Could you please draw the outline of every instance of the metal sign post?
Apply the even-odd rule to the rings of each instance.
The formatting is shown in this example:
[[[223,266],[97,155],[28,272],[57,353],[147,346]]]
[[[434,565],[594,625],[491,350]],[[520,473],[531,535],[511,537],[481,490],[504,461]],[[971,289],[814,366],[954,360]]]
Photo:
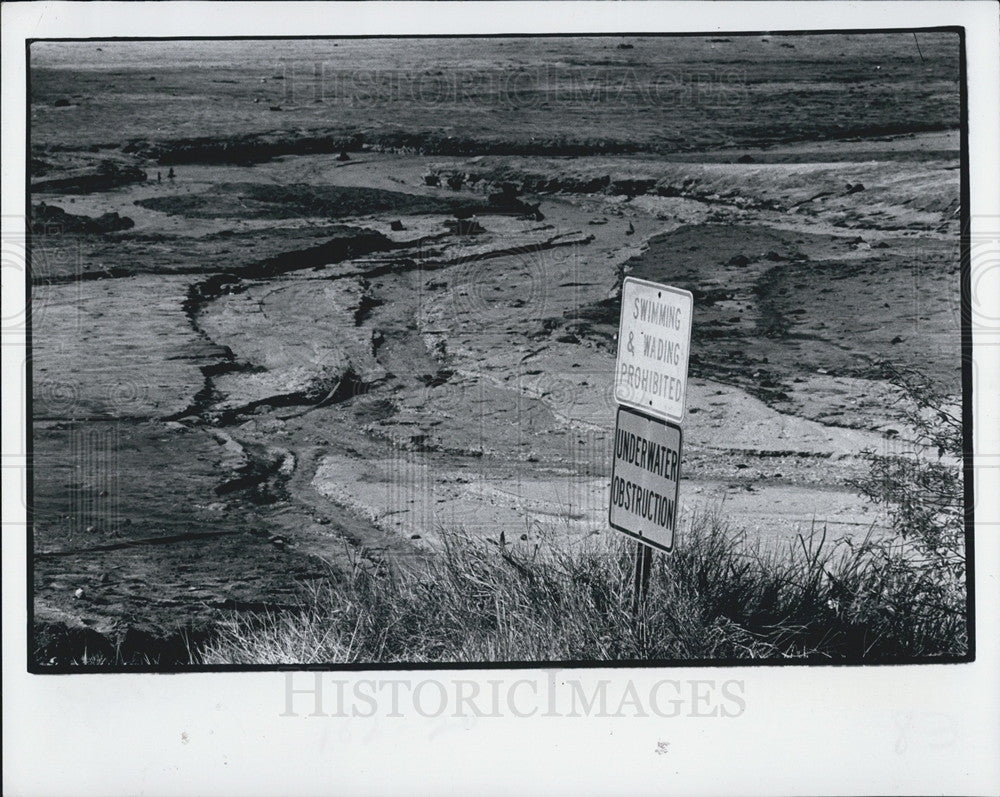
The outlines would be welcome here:
[[[615,377],[615,397],[618,404],[614,442],[609,521],[612,527],[637,539],[632,612],[641,635],[640,612],[647,593],[654,550],[672,551],[677,519],[682,439],[681,425],[685,410],[693,305],[693,296],[689,291],[629,277],[624,280]]]
[[[634,621],[638,622],[641,608],[644,603],[648,589],[653,552],[651,547],[639,542],[636,549],[636,559],[633,583],[633,592],[632,615]]]

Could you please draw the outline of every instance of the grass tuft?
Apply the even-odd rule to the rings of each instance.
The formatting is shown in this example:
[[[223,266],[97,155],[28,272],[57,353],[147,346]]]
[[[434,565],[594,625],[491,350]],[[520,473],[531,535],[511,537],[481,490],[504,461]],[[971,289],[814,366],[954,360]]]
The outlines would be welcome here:
[[[600,535],[573,542],[548,533],[536,544],[508,545],[445,531],[441,555],[419,572],[402,571],[358,557],[350,573],[313,584],[309,610],[300,613],[232,615],[197,654],[207,664],[379,663],[759,659],[779,658],[833,661],[889,661],[901,658],[959,656],[966,652],[964,605],[943,594],[924,571],[906,566],[913,553],[903,544],[875,538],[829,542],[825,529],[814,529],[783,548],[765,547],[732,530],[717,511],[693,517],[673,555],[654,558],[648,596],[638,618],[631,611],[635,544],[618,535]]]

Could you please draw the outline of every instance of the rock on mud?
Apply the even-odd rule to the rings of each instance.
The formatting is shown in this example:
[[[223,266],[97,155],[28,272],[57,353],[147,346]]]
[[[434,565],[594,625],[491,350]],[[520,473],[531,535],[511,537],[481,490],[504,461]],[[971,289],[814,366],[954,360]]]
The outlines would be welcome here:
[[[51,234],[55,231],[77,233],[107,233],[130,229],[135,225],[131,218],[122,216],[115,212],[105,213],[98,217],[70,214],[59,207],[42,202],[32,206],[31,221],[31,232],[38,234]]]

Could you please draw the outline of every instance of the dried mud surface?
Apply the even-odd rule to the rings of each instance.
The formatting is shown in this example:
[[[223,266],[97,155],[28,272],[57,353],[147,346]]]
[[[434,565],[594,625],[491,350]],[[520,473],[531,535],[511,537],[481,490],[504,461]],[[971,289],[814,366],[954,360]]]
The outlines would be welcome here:
[[[564,136],[533,138],[529,131],[582,130],[574,108],[531,106],[522,113],[486,105],[452,130],[419,105],[383,101],[342,114],[338,136],[316,131],[324,105],[282,102],[280,113],[249,101],[277,89],[272,65],[244,62],[241,83],[221,67],[202,88],[212,102],[247,102],[224,113],[183,93],[204,68],[181,51],[162,64],[104,61],[91,50],[39,52],[33,77],[33,169],[46,205],[91,220],[116,212],[135,226],[104,234],[85,222],[36,228],[33,279],[34,604],[37,661],[60,663],[80,638],[153,663],[183,658],[178,638],[195,638],[231,610],[284,611],[304,605],[310,579],[384,556],[407,568],[437,554],[441,528],[531,544],[539,534],[605,535],[613,414],[612,384],[621,279],[629,274],[689,288],[696,307],[684,449],[683,515],[716,510],[766,544],[780,544],[816,524],[839,534],[860,533],[884,521],[846,483],[864,472],[860,451],[907,444],[877,359],[919,368],[960,398],[957,85],[947,37],[922,43],[925,61],[914,61],[891,36],[879,54],[899,58],[876,77],[870,41],[861,63],[837,55],[852,43],[824,41],[808,55],[800,39],[775,58],[760,53],[783,42],[758,39],[700,46],[703,59],[744,69],[740,102],[715,114],[702,139],[688,133],[710,118],[693,102],[677,118],[683,147],[640,112],[624,128],[613,108],[599,102],[588,133],[570,146]],[[690,53],[642,39],[629,51],[596,40],[546,49],[564,70],[663,63]],[[901,101],[883,87],[894,87],[921,119],[892,118],[905,129],[882,129]],[[445,73],[466,63],[447,41],[436,57]],[[535,42],[513,58],[540,64]],[[131,166],[145,170],[144,181],[118,179]],[[115,175],[113,186],[80,180],[87,175]],[[278,132],[258,133],[263,117],[280,123]],[[388,118],[413,133],[402,145]],[[343,41],[357,60],[376,56]],[[78,143],[64,141],[70,123],[80,131]]]

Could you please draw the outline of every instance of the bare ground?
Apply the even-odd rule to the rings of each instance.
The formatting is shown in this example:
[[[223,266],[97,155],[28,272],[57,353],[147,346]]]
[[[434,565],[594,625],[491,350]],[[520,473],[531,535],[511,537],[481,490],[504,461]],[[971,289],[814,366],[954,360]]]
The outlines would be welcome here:
[[[108,236],[52,235],[39,238],[46,265],[34,285],[35,619],[112,635],[123,628],[199,628],[229,609],[298,606],[302,583],[360,554],[414,563],[434,552],[440,527],[528,541],[543,528],[571,535],[606,534],[606,497],[614,416],[611,388],[620,279],[630,273],[692,289],[696,308],[682,491],[684,517],[721,504],[733,522],[766,540],[783,540],[815,524],[838,534],[863,532],[881,520],[844,482],[862,473],[861,450],[905,445],[907,433],[890,407],[892,392],[872,365],[878,356],[919,367],[959,396],[957,158],[939,155],[958,141],[935,134],[892,140],[893,160],[836,161],[852,145],[824,146],[825,161],[800,163],[668,162],[643,156],[560,158],[505,156],[458,158],[372,153],[345,163],[330,155],[287,156],[257,166],[187,165],[172,179],[86,194],[47,194],[46,202],[90,217],[116,211],[135,220],[134,229]],[[541,210],[541,219],[488,200],[506,183]],[[274,209],[297,202],[293,218]]]

